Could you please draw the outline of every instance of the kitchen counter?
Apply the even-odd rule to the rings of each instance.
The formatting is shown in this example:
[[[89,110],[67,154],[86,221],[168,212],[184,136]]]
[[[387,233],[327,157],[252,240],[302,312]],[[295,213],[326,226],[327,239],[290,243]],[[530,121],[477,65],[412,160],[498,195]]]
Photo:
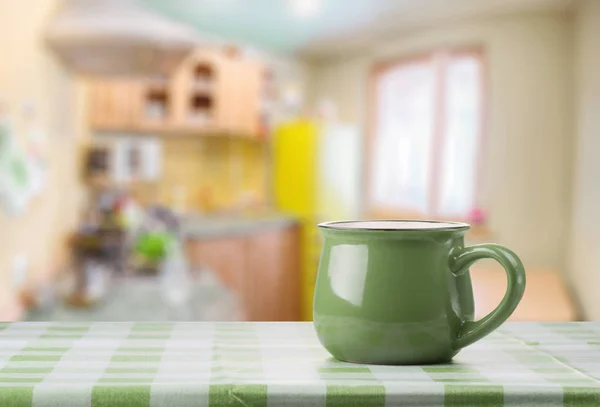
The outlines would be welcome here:
[[[190,278],[174,284],[154,276],[118,276],[111,282],[111,286],[103,300],[91,308],[73,308],[59,301],[50,308],[31,310],[25,319],[29,321],[75,322],[80,321],[93,322],[104,321],[235,321],[242,317],[237,296],[224,286],[220,280],[208,270],[203,270]]]
[[[300,319],[300,276],[299,259],[301,234],[298,221],[294,218],[280,215],[271,215],[248,217],[203,217],[199,215],[188,215],[181,221],[189,263],[192,269],[207,269],[213,271],[218,278],[240,298],[244,316],[250,321],[293,321]]]
[[[185,238],[199,239],[218,238],[224,237],[241,236],[274,229],[283,229],[294,225],[298,222],[296,218],[278,214],[259,216],[244,217],[226,216],[207,216],[190,214],[183,216],[182,223],[182,232]]]

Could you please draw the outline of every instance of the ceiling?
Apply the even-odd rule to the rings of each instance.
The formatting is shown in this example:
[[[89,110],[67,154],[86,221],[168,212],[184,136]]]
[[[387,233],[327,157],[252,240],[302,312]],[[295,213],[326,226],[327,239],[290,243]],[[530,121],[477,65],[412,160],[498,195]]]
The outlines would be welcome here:
[[[308,56],[318,57],[369,46],[378,40],[396,33],[450,20],[456,20],[519,12],[567,8],[576,0],[167,0],[138,0],[167,16],[188,23],[204,34],[216,36],[225,40],[239,42],[282,53],[301,53]],[[295,2],[318,6],[313,12],[302,15],[291,7]]]

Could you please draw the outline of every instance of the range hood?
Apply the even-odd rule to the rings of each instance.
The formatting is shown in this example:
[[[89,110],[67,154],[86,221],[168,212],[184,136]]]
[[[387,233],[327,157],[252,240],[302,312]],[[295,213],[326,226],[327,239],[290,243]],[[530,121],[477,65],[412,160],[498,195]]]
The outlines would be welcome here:
[[[47,31],[47,40],[49,45],[58,55],[68,67],[78,73],[92,75],[130,76],[168,74],[201,42],[195,31],[181,24],[173,22],[146,9],[135,0],[63,0],[61,7],[51,21]]]

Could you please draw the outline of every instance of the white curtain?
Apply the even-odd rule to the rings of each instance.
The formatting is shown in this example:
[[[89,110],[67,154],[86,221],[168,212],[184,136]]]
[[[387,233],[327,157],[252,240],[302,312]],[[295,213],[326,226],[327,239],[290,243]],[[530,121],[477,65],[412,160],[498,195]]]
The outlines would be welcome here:
[[[376,90],[377,102],[376,130],[372,160],[370,204],[374,207],[415,211],[429,215],[466,217],[474,207],[476,198],[477,166],[482,113],[481,80],[481,61],[478,56],[465,55],[442,58],[437,57],[399,65],[385,72],[379,77]]]
[[[377,121],[377,130],[373,161],[373,203],[378,206],[395,207],[426,211],[429,199],[428,185],[430,178],[428,158],[432,149],[434,102],[435,69],[431,63],[412,63],[387,72],[380,79],[377,90],[378,98],[377,103],[379,107]]]

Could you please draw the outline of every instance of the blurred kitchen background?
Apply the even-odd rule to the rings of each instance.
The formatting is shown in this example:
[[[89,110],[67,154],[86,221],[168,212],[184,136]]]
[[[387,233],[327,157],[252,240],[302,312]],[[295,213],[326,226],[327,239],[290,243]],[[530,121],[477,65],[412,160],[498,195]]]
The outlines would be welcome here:
[[[37,0],[0,0],[0,320],[309,320],[321,242],[316,223],[327,220],[365,218],[430,218],[466,221],[473,225],[467,243],[496,242],[514,249],[525,262],[529,286],[513,320],[600,320],[600,1],[594,0]],[[503,271],[490,262],[472,268],[478,316],[487,313],[500,301],[507,283]]]

